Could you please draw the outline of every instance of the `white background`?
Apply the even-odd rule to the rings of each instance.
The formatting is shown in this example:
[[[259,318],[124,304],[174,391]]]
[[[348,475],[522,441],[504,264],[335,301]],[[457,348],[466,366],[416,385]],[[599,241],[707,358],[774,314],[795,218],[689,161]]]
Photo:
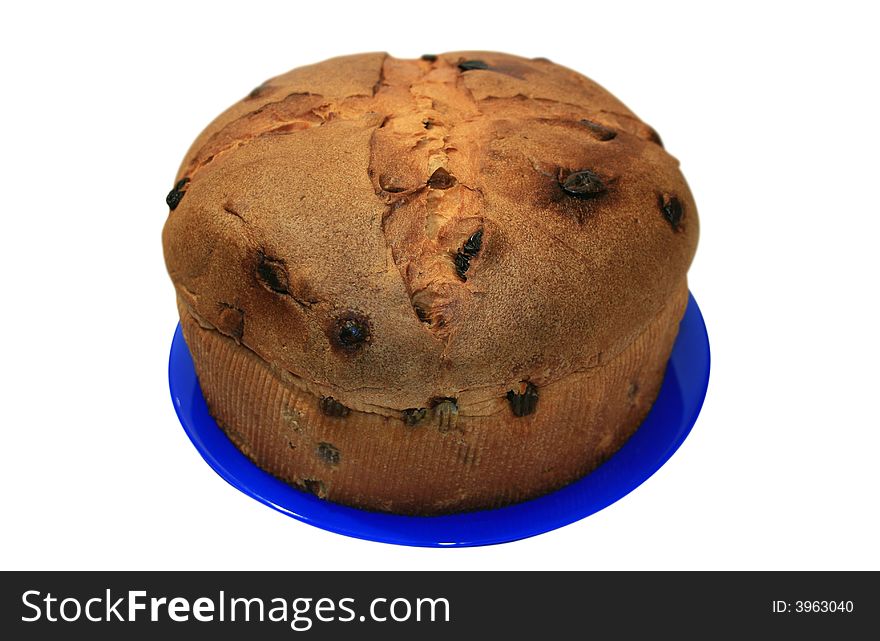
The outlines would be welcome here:
[[[880,154],[876,16],[869,15],[871,3],[717,3],[455,2],[250,2],[234,6],[217,3],[66,4],[3,3],[0,31],[2,111],[0,223],[2,295],[2,429],[0,565],[4,569],[513,569],[878,569],[880,450],[877,302]],[[477,549],[414,549],[353,540],[310,527],[266,508],[226,484],[204,463],[178,424],[168,392],[165,368],[177,310],[161,252],[160,231],[168,210],[163,202],[185,150],[210,119],[268,77],[336,55],[383,49],[399,57],[465,49],[498,50],[529,57],[546,56],[602,83],[657,129],[689,180],[700,210],[702,235],[689,280],[708,323],[714,367],[706,404],[693,433],[666,466],[627,498],[576,524],[522,542]]]

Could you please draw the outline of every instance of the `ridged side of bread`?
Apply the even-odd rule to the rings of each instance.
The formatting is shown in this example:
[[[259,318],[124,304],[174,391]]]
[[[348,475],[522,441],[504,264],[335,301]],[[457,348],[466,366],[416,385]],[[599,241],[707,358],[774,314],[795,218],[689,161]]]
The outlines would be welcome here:
[[[322,408],[321,398],[283,377],[250,350],[192,316],[184,304],[180,304],[183,331],[194,360],[201,387],[213,416],[241,451],[262,468],[285,481],[326,499],[366,509],[424,515],[497,507],[532,498],[558,488],[590,472],[615,452],[640,425],[656,398],[687,301],[687,290],[684,284],[627,348],[608,360],[542,388],[535,413],[517,418],[505,403],[489,416],[451,418],[438,406],[428,411],[421,421],[409,426],[403,413],[396,417],[353,411],[344,416],[328,416]]]

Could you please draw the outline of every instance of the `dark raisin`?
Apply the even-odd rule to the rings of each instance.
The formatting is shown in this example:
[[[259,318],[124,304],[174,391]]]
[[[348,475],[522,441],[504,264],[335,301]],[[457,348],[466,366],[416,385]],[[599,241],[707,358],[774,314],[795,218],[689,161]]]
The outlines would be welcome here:
[[[432,189],[445,190],[454,186],[457,181],[455,177],[450,174],[447,170],[442,167],[436,169],[427,181],[427,185]]]
[[[424,127],[426,130],[430,130],[434,125],[432,120],[431,119],[427,119],[422,122],[422,123]]]
[[[586,127],[594,138],[601,141],[608,141],[614,139],[617,135],[616,131],[587,119],[581,119],[580,123]]]
[[[370,339],[370,330],[368,321],[364,318],[358,315],[350,315],[337,320],[335,327],[335,334],[336,340],[341,347],[348,350],[355,350],[359,348]]]
[[[347,320],[340,326],[339,333],[340,342],[345,345],[354,345],[363,342],[366,338],[364,330],[356,321],[351,320]]]
[[[425,418],[427,414],[426,408],[411,408],[403,410],[402,415],[404,424],[410,427],[415,426]]]
[[[525,382],[521,387],[519,393],[512,390],[507,393],[507,397],[512,411],[515,416],[520,417],[531,414],[535,411],[538,400],[538,394],[537,389],[531,382]]]
[[[580,198],[593,198],[606,191],[606,186],[599,176],[589,170],[580,170],[569,175],[562,183],[562,189],[568,194]]]
[[[176,183],[176,184],[166,197],[166,203],[172,211],[176,209],[185,194],[184,188],[190,179],[188,177],[184,177]]]
[[[684,214],[682,205],[678,199],[674,196],[667,198],[661,195],[658,202],[661,211],[664,217],[669,223],[674,231],[678,230]]]
[[[319,442],[316,452],[320,459],[331,465],[338,465],[340,461],[340,453],[338,449],[329,443],[323,442]]]
[[[437,60],[438,56],[434,54],[423,54],[421,57],[422,60],[430,62],[434,62]]]
[[[314,479],[303,479],[300,485],[308,492],[320,498],[326,498],[326,486],[322,481]]]
[[[454,255],[454,262],[457,275],[463,280],[467,280],[466,275],[470,265],[470,261],[479,254],[482,244],[483,229],[480,229],[470,236],[459,251]]]
[[[281,260],[269,257],[260,251],[258,258],[257,271],[257,279],[263,286],[273,292],[280,294],[290,294],[290,289],[289,278],[285,263]]]
[[[346,417],[350,413],[350,409],[333,398],[329,396],[321,396],[319,404],[320,408],[325,415],[335,417]]]
[[[462,253],[456,253],[454,257],[454,261],[456,272],[460,279],[467,281],[466,273],[469,268],[470,258]]]
[[[471,235],[462,247],[461,252],[470,257],[474,257],[481,251],[483,233],[483,229],[479,229]]]
[[[479,70],[487,70],[490,68],[488,64],[481,60],[466,60],[468,61],[463,61],[458,64],[458,68],[462,71]]]

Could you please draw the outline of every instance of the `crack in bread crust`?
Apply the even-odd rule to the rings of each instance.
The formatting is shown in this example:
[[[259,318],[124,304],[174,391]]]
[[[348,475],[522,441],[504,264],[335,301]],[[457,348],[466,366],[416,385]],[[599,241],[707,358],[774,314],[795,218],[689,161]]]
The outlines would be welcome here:
[[[308,481],[320,488],[323,498],[366,509],[424,515],[493,508],[532,498],[555,489],[595,469],[624,443],[645,417],[659,389],[687,294],[685,287],[682,295],[617,357],[602,362],[594,371],[579,372],[542,389],[539,411],[516,419],[505,402],[502,410],[476,415],[461,413],[446,399],[438,400],[428,419],[407,421],[406,413],[381,413],[377,411],[326,412],[324,398],[286,378],[243,344],[238,345],[213,328],[202,326],[182,308],[182,326],[211,415],[237,445],[257,465],[290,484],[309,489]]]

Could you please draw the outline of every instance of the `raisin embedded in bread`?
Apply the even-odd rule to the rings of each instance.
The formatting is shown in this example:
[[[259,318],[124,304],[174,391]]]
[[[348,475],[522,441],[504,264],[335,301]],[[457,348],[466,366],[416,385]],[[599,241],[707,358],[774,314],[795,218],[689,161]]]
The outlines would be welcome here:
[[[270,79],[216,119],[191,146],[166,199],[170,210],[163,234],[166,263],[176,288],[182,324],[210,410],[243,452],[276,476],[330,500],[371,509],[422,514],[491,507],[526,499],[562,486],[595,468],[634,432],[655,399],[687,299],[686,273],[699,236],[696,208],[676,160],[665,151],[657,134],[604,89],[571,70],[549,62],[487,52],[463,52],[403,60],[380,53],[336,58]]]

